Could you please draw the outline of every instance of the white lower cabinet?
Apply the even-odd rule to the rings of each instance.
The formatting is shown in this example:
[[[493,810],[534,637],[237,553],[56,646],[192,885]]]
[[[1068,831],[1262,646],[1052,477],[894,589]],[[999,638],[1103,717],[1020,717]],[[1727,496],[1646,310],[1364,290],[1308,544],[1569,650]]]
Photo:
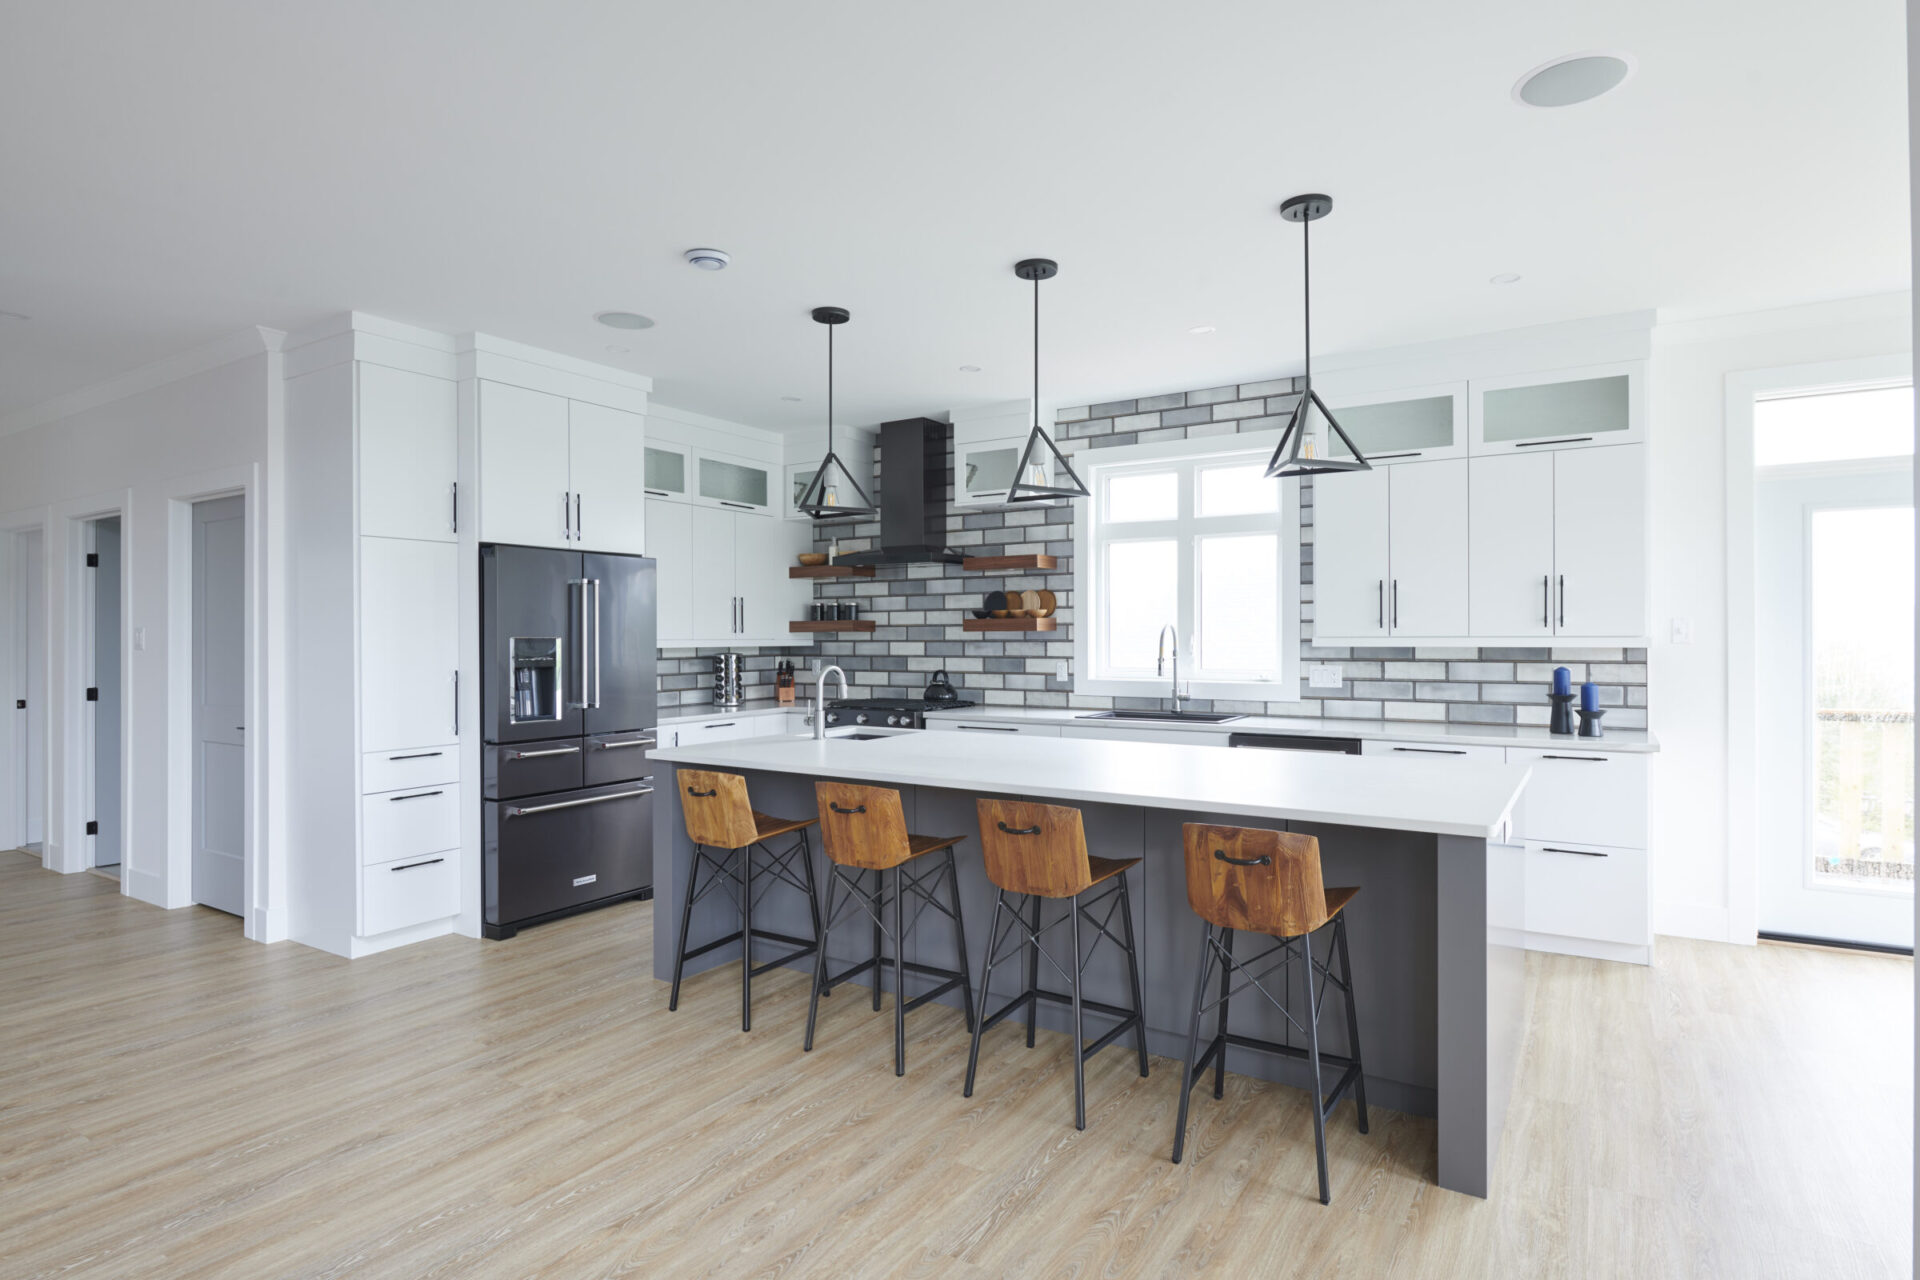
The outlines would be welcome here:
[[[928,730],[964,732],[982,735],[992,734],[1063,737],[1063,726],[1051,724],[1005,722],[1001,721],[957,719],[943,716],[927,718],[926,725]]]
[[[1463,762],[1502,763],[1506,758],[1506,749],[1498,747],[1474,745],[1449,745],[1442,742],[1398,743],[1366,738],[1362,743],[1361,755],[1440,762],[1451,761]]]
[[[1103,722],[1061,725],[1058,730],[1059,737],[1117,741],[1153,742],[1176,745],[1227,747],[1227,735],[1215,731],[1168,729],[1151,726],[1119,725]]]
[[[1529,841],[1524,846],[1526,853],[1525,923],[1529,934],[1641,947],[1651,944],[1647,855],[1644,849]]]
[[[456,782],[443,785],[362,796],[362,862],[368,864],[383,863],[458,849],[460,842],[460,789]]]
[[[450,741],[439,745],[365,753],[362,761],[361,790],[364,795],[457,782],[459,778],[458,744]]]
[[[1645,848],[1648,842],[1647,758],[1636,754],[1583,751],[1571,745],[1563,748],[1507,748],[1507,762],[1528,765],[1533,773],[1519,805],[1515,830],[1523,840],[1586,843],[1611,847]]]
[[[446,919],[458,913],[458,855],[456,850],[362,867],[359,935],[371,937],[404,928]]]
[[[1525,926],[1530,949],[1650,963],[1652,937],[1648,845],[1648,761],[1644,755],[1583,750],[1571,747],[1507,748],[1507,762],[1526,765],[1532,773],[1516,813],[1515,838],[1526,850]]]

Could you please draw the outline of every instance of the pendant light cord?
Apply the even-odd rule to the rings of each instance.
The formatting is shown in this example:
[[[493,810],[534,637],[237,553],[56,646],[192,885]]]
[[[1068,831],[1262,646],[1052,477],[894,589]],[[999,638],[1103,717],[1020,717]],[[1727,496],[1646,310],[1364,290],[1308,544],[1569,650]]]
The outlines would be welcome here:
[[[1038,390],[1039,386],[1039,289],[1040,277],[1036,274],[1033,280],[1033,393],[1032,409],[1034,430],[1039,430]]]
[[[1305,354],[1304,386],[1303,391],[1311,391],[1311,296],[1310,273],[1310,234],[1311,218],[1301,222],[1303,233],[1303,335]]]
[[[829,340],[829,380],[827,402],[828,452],[830,456],[833,452],[834,381],[834,345],[833,334],[835,326],[829,323],[826,327]]]

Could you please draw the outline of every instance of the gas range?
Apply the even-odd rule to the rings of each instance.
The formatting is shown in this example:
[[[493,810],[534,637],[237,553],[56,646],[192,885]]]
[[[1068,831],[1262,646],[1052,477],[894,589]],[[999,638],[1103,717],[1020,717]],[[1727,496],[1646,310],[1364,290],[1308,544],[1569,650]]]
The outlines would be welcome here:
[[[970,699],[936,702],[919,699],[838,699],[829,702],[826,717],[827,728],[858,725],[901,730],[925,729],[925,714],[930,711],[968,707],[976,704]]]

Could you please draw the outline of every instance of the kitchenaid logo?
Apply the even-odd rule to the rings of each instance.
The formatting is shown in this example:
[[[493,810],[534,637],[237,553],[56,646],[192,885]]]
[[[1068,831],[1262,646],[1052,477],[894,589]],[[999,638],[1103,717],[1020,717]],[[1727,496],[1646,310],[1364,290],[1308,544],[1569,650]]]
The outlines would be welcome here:
[[[597,880],[597,874],[573,878],[572,883],[574,887],[578,887],[593,883]]]

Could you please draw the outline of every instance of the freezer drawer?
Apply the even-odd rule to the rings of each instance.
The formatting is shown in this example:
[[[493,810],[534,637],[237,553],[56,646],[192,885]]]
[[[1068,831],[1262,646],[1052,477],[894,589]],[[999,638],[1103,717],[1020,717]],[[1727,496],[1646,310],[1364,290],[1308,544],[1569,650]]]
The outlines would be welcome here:
[[[658,744],[653,733],[633,732],[590,735],[584,742],[585,785],[595,786],[647,778],[653,773],[651,763],[647,758],[647,750]]]
[[[506,800],[544,793],[576,790],[583,785],[585,745],[578,737],[492,745],[482,748],[483,797],[490,800]]]
[[[636,892],[650,885],[652,785],[644,782],[627,782],[516,801],[488,801],[483,807],[483,888],[485,921],[490,925],[509,925]]]

